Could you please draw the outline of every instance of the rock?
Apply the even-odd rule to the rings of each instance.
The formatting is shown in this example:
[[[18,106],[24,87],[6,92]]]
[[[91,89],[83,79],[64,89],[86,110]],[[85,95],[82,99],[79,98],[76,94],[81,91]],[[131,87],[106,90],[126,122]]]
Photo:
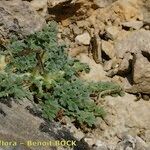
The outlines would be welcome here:
[[[131,71],[132,67],[131,69],[131,63],[129,62],[131,62],[133,57],[132,56],[130,53],[125,53],[124,57],[118,67],[118,74],[123,75],[127,74]]]
[[[146,12],[145,11],[143,20],[144,24],[146,24],[150,25],[150,12]]]
[[[119,63],[120,65],[120,60],[118,60],[115,56],[114,58],[109,60],[110,61],[105,61],[104,64],[104,70],[107,71],[107,75],[108,77],[112,77],[118,73]]]
[[[66,28],[68,27],[64,28],[63,33],[62,31],[62,35],[63,35],[67,36],[71,34],[70,28]]]
[[[127,150],[131,150],[129,149],[134,150],[148,150],[148,145],[144,142],[146,141],[143,141],[140,137],[136,136],[137,137],[133,137],[130,135],[125,135],[122,140],[118,145],[117,143],[117,146],[115,150],[123,150],[121,149],[125,150],[123,149]]]
[[[33,0],[29,3],[31,3],[31,5],[41,16],[46,17],[47,13],[47,4],[48,0],[41,0],[43,1],[39,0]]]
[[[107,130],[107,126],[108,127],[102,118],[98,117],[97,116],[95,124],[96,128],[98,128],[104,131],[105,130]]]
[[[95,34],[91,39],[89,48],[89,52],[93,58],[94,60],[97,64],[102,63],[102,50],[101,46],[102,48],[101,44],[102,46],[101,40],[98,34]]]
[[[148,134],[150,133],[150,123],[149,125],[150,119],[150,113],[149,111],[150,107],[150,103],[145,101],[134,102],[136,96],[128,94],[124,94],[126,95],[123,97],[113,97],[109,96],[105,97],[105,102],[104,106],[107,111],[106,121],[109,120],[109,125],[102,133],[101,129],[97,129],[94,133],[95,137],[97,135],[106,140],[104,140],[108,145],[112,144],[116,147],[117,144],[120,140],[125,142],[121,143],[124,145],[124,143],[129,143],[126,141],[129,141],[134,149],[136,150],[136,143],[138,143],[133,141],[137,141],[135,137],[138,135],[142,135],[142,139],[144,139],[148,145],[149,147],[150,145],[150,138],[148,138]],[[117,148],[119,149],[112,149],[119,150],[125,150],[121,147]],[[125,137],[124,135],[130,135],[131,138]],[[123,136],[118,135],[123,134]],[[116,134],[117,136],[119,138],[116,138]]]
[[[138,53],[139,54],[135,54],[133,58],[133,68],[132,72],[133,76],[133,84],[134,84],[132,88],[128,90],[129,92],[134,93],[139,93],[137,92],[141,93],[150,94],[150,83],[149,85],[150,81],[150,62],[146,56],[145,58],[142,54]]]
[[[115,52],[113,44],[108,41],[106,41],[102,40],[102,51],[111,59],[115,57]]]
[[[45,121],[35,116],[34,116],[28,112],[25,108],[29,104],[30,107],[31,105],[31,103],[27,101],[25,101],[21,103],[23,104],[17,104],[13,102],[12,103],[12,107],[10,108],[7,106],[1,103],[0,102],[0,107],[6,115],[7,116],[4,116],[0,114],[0,121],[1,119],[0,126],[0,134],[1,140],[12,141],[22,142],[26,142],[30,140],[44,140],[42,139],[48,140],[52,139],[52,137],[50,138],[47,134],[43,133],[39,130],[40,125]],[[38,149],[36,147],[32,150],[36,149],[34,150]],[[40,148],[44,150],[46,149],[44,148]],[[29,150],[28,148],[27,150]]]
[[[33,9],[30,5],[30,3],[26,1],[17,0],[13,0],[11,1],[0,1],[0,7],[1,5],[0,14],[1,14],[0,19],[1,28],[0,29],[0,38],[10,38],[15,35],[17,35],[21,38],[25,36],[33,33],[42,29],[45,24],[45,20],[37,14],[37,12],[33,10]]]
[[[45,121],[42,117],[41,110],[31,102],[27,100],[20,100],[19,102],[15,103],[16,102],[9,100],[11,99],[1,99],[0,106],[0,140],[8,141],[13,141],[17,142],[17,146],[15,147],[11,146],[6,148],[5,146],[4,149],[5,150],[52,150],[56,149],[63,150],[71,150],[70,148],[66,148],[55,146],[35,146],[37,145],[31,146],[33,145],[29,146],[27,144],[28,141],[33,141],[47,142],[57,140],[66,140],[79,141],[69,132],[72,131],[76,131],[74,132],[78,133],[76,137],[81,138],[85,135],[80,132],[72,125],[71,126],[71,130],[68,129],[60,124],[53,121],[49,122]],[[0,141],[0,149],[3,148]],[[18,144],[20,143],[26,143],[24,144]]]
[[[150,25],[150,0],[146,0],[146,2],[144,4],[143,17],[143,22],[146,24]]]
[[[113,65],[113,61],[111,60],[107,61],[105,61],[104,64],[104,70],[107,71],[111,70]]]
[[[77,56],[77,60],[78,59],[83,63],[84,63],[88,64],[90,68],[90,72],[87,74],[81,74],[81,78],[87,81],[92,81],[96,82],[101,81],[107,81],[111,80],[107,77],[106,78],[106,73],[103,69],[102,65],[101,64],[97,64],[94,60],[90,58],[85,54],[81,54]]]
[[[122,23],[122,26],[135,29],[135,30],[139,30],[143,25],[143,21],[128,21],[130,22],[126,22]]]
[[[54,0],[48,0],[48,7],[51,8],[55,7],[57,5],[67,2],[75,2],[77,0],[56,0],[58,1]]]
[[[114,1],[112,0],[94,0],[94,3],[97,7],[102,8],[103,8],[109,5]]]
[[[127,1],[123,0],[119,0],[115,2],[113,6],[114,11],[118,13],[120,17],[120,18],[124,18],[124,21],[128,21],[132,19],[139,20],[141,20],[141,11],[139,9],[138,5],[138,1],[136,0],[129,0]]]
[[[73,26],[73,31],[75,35],[77,35],[82,34],[82,30],[76,25]]]
[[[65,37],[64,41],[65,43],[64,44],[68,47],[72,46],[71,45],[71,40],[66,37]]]
[[[148,146],[145,141],[142,141],[144,140],[137,136],[135,137],[136,141],[136,150],[148,150]]]
[[[77,46],[79,47],[70,48],[69,52],[69,56],[74,57],[75,57],[81,53],[87,53],[88,51],[88,47],[86,46]]]
[[[126,36],[122,39],[118,41],[118,40],[116,41],[115,48],[118,58],[123,58],[125,54],[125,53],[129,52],[130,53],[138,53],[140,52],[141,54],[141,51],[145,52],[150,53],[150,31],[142,30],[138,30],[140,31],[136,31],[132,32]]]
[[[106,34],[106,36],[112,40],[115,40],[117,37],[119,33],[119,31],[118,27],[114,26],[109,26],[105,28]]]
[[[138,93],[150,94],[150,85],[149,87],[150,77],[149,75],[150,73],[150,31],[142,30],[138,30],[140,31],[136,31],[132,32],[123,38],[122,40],[116,41],[115,47],[117,54],[117,58],[122,60],[119,64],[118,71],[119,75],[120,73],[123,74],[128,73],[131,71],[132,71],[131,78],[132,88],[126,89],[127,92],[132,93]]]
[[[143,140],[144,138],[144,142],[145,140],[148,145],[150,149],[150,130],[147,130],[145,131],[143,136],[141,136]]]
[[[69,117],[65,116],[62,118],[64,119],[66,123],[65,128],[67,128],[72,135],[79,141],[83,138],[85,137],[85,135],[81,130],[76,128]]]
[[[84,32],[83,34],[76,36],[75,40],[76,42],[76,43],[85,45],[89,45],[90,43],[91,38],[89,33],[88,32]]]
[[[71,23],[72,22],[68,19],[63,20],[61,22],[63,27],[66,27],[70,25]]]
[[[118,144],[115,150],[134,150],[136,147],[136,139],[133,137],[129,135],[125,135],[127,136],[123,137],[122,141]]]
[[[103,142],[99,140],[94,137],[85,137],[84,140],[89,146],[91,149],[92,150],[109,150],[106,144]]]

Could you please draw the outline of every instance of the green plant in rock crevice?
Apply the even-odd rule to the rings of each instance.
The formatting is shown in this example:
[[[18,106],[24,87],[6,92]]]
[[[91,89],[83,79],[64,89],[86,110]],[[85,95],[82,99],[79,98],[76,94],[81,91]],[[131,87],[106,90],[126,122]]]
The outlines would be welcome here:
[[[19,99],[26,97],[30,99],[36,98],[39,103],[39,107],[42,107],[44,117],[51,120],[56,118],[59,111],[63,110],[64,114],[63,114],[75,119],[81,124],[85,123],[91,127],[95,122],[96,117],[104,117],[105,115],[104,109],[94,103],[90,96],[91,92],[102,92],[112,88],[117,90],[114,90],[114,94],[121,92],[118,86],[113,86],[113,83],[109,83],[109,86],[105,86],[106,84],[101,85],[101,83],[97,84],[88,83],[83,81],[78,77],[78,73],[84,71],[89,73],[89,69],[88,65],[81,63],[77,60],[69,58],[64,50],[65,46],[59,45],[57,42],[57,28],[55,22],[51,22],[41,31],[29,36],[25,39],[21,40],[12,40],[8,46],[6,51],[1,52],[2,55],[5,55],[8,60],[8,63],[6,67],[4,73],[0,73],[0,97],[7,97],[12,96]],[[13,88],[9,88],[12,86],[13,84]],[[107,95],[112,93],[106,93]]]

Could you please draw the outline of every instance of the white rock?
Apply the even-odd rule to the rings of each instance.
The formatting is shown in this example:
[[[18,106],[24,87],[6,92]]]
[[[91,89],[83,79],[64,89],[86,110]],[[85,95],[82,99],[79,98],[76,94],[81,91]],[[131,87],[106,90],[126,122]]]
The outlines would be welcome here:
[[[109,26],[105,28],[106,33],[109,38],[113,40],[116,39],[119,33],[119,28],[115,26]]]
[[[104,80],[102,81],[106,81],[111,80],[107,77],[106,76],[106,72],[104,70],[102,65],[100,64],[96,64],[96,63],[93,59],[89,58],[86,54],[82,53],[81,54],[77,56],[77,60],[78,59],[83,63],[84,63],[88,64],[90,68],[90,72],[87,74],[81,74],[81,77],[83,80],[96,82]]]
[[[115,52],[113,44],[108,41],[106,41],[102,40],[102,51],[104,51],[106,55],[110,56],[108,57],[112,59],[113,57],[114,59],[115,53]]]
[[[130,22],[126,22],[122,23],[122,27],[123,26],[131,28],[138,30],[139,29],[143,26],[143,21],[128,21]]]
[[[89,45],[90,43],[91,38],[89,33],[88,32],[84,32],[83,34],[76,36],[75,40],[76,42],[76,43],[85,45]]]
[[[31,1],[31,5],[36,11],[40,11],[39,12],[42,16],[46,16],[47,12],[47,4],[48,0],[33,0]]]
[[[112,0],[94,0],[94,4],[98,6],[99,8],[103,8],[112,3]]]

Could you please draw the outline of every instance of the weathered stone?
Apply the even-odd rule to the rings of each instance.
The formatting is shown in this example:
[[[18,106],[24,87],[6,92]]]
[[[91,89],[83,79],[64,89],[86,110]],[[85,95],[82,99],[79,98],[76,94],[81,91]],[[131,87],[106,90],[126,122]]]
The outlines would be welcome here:
[[[96,64],[96,62],[92,59],[91,59],[85,54],[81,54],[77,56],[77,60],[78,59],[83,63],[84,63],[88,64],[90,68],[90,72],[87,74],[81,74],[81,78],[87,81],[93,81],[95,82],[102,81],[102,80],[105,81],[111,80],[107,78],[109,77],[106,77],[106,73],[103,68],[101,64]]]
[[[111,60],[107,61],[105,61],[104,64],[104,70],[107,71],[111,70],[112,69],[113,61]]]
[[[116,39],[119,33],[119,31],[118,27],[114,26],[108,26],[110,27],[106,27],[105,29],[107,36],[108,37],[113,40]]]
[[[143,140],[145,140],[147,144],[150,144],[150,138],[148,138],[148,136],[150,129],[150,125],[149,123],[150,119],[149,114],[150,116],[149,108],[150,110],[150,103],[146,101],[143,101],[135,102],[135,96],[133,95],[127,94],[126,93],[124,97],[110,97],[110,96],[105,98],[105,109],[107,109],[107,114],[106,118],[104,118],[106,122],[109,121],[111,125],[107,126],[107,130],[104,130],[103,133],[97,131],[95,134],[101,135],[107,139],[107,142],[110,143],[115,143],[115,148],[120,139],[124,140],[126,138],[122,138],[123,137],[118,135],[123,134],[123,133],[131,135],[134,137],[138,135],[141,135]],[[115,139],[116,134],[119,139],[117,139],[119,140]],[[146,137],[145,138],[145,133],[147,133]],[[123,150],[121,149],[116,149],[119,150]]]
[[[41,0],[43,1],[39,0],[33,0],[29,3],[31,3],[31,5],[41,16],[46,17],[47,13],[47,4],[48,0]]]
[[[85,137],[84,140],[89,146],[92,150],[109,150],[107,146],[108,145],[103,142],[99,140],[94,137]]]
[[[148,150],[148,146],[144,140],[137,136],[135,137],[136,141],[136,150]]]
[[[131,67],[130,64],[131,61],[133,57],[132,56],[130,53],[125,53],[124,57],[120,63],[118,67],[118,74],[124,75],[130,72],[132,68],[129,67]]]
[[[75,35],[77,35],[82,34],[82,30],[76,25],[73,26],[73,31]]]
[[[122,141],[119,143],[118,144],[115,150],[125,150],[123,149],[128,150],[134,150],[136,147],[136,139],[133,137],[129,135],[125,135],[127,136],[123,137]]]
[[[86,46],[77,46],[79,47],[70,48],[69,52],[69,56],[74,57],[80,54],[81,53],[87,53],[88,51],[88,47]]]
[[[83,34],[76,36],[75,40],[76,42],[76,43],[85,45],[89,45],[90,43],[91,38],[89,33],[88,32],[84,32]]]
[[[102,40],[102,50],[108,57],[112,59],[113,57],[114,59],[115,55],[114,45],[108,41],[106,41]]]
[[[64,28],[63,33],[62,31],[62,35],[70,35],[71,33],[70,28]]]
[[[129,1],[122,0],[118,0],[114,3],[113,7],[114,11],[119,13],[121,16],[120,15],[121,19],[123,16],[124,20],[128,21],[134,18],[135,20],[137,19],[141,19],[141,13],[139,9],[137,0],[127,0]]]
[[[78,27],[86,27],[90,26],[90,23],[88,21],[84,20],[81,20],[76,22]]]
[[[122,23],[122,26],[132,28],[138,30],[143,26],[143,21],[128,21],[130,22],[126,22]]]
[[[150,25],[150,12],[146,12],[145,11],[144,16],[143,22],[146,24]]]
[[[61,22],[63,27],[66,27],[70,25],[71,23],[72,22],[68,19],[63,20]]]
[[[44,122],[44,120],[34,116],[28,112],[25,108],[26,106],[30,106],[33,104],[29,103],[31,102],[25,101],[21,103],[23,104],[17,104],[13,102],[11,108],[1,103],[0,102],[0,107],[6,115],[7,116],[0,114],[0,121],[1,119],[0,126],[0,134],[1,140],[11,141],[22,142],[24,143],[30,140],[49,140],[54,138],[47,136],[49,135],[45,133],[40,131],[39,128],[42,122],[43,124]],[[50,149],[47,147],[39,148],[42,150]],[[40,149],[37,147],[32,147],[31,149],[36,150]],[[30,150],[30,148],[26,149],[24,150]]]
[[[115,47],[118,57],[119,58],[123,58],[125,53],[129,52],[130,53],[137,53],[143,51],[149,53],[150,53],[150,31],[142,30],[138,30],[140,31],[135,31],[130,33],[130,34],[126,36],[121,40],[120,41],[116,41]]]
[[[10,102],[11,104],[8,101],[10,100],[7,100],[6,104],[0,103],[0,140],[9,141],[15,141],[17,142],[17,146],[13,147],[12,145],[9,147],[5,147],[1,150],[54,150],[54,149],[61,150],[70,150],[70,148],[64,148],[60,146],[60,148],[57,146],[45,146],[29,145],[29,141],[36,142],[34,141],[45,142],[57,140],[76,140],[76,138],[82,138],[84,135],[75,128],[70,122],[69,126],[72,128],[68,128],[57,123],[53,121],[48,123],[42,118],[40,110],[36,107],[38,109],[34,110],[35,106],[31,102],[27,100],[23,100],[18,103],[13,102],[15,101]],[[77,135],[74,137],[71,132],[75,132]],[[0,149],[4,147],[0,143]],[[18,144],[20,143],[26,143],[24,144]],[[8,104],[10,105],[8,108]],[[28,146],[27,144],[28,141]]]
[[[51,8],[56,6],[57,5],[62,4],[60,3],[71,2],[75,2],[75,0],[48,0],[48,7],[50,7]]]
[[[102,51],[101,47],[102,43],[101,45],[101,40],[98,34],[95,34],[91,39],[90,43],[89,52],[89,54],[90,52],[93,58],[96,63],[102,63]]]
[[[133,82],[134,84],[132,88],[128,90],[130,91],[129,92],[137,93],[138,92],[150,94],[150,83],[149,85],[150,81],[150,62],[147,58],[142,55],[143,54],[137,53],[139,54],[135,54],[133,58],[133,68],[132,72],[133,76]]]
[[[31,34],[37,31],[42,29],[45,24],[45,20],[37,14],[37,12],[32,9],[34,8],[31,7],[29,2],[18,0],[14,0],[10,1],[0,1],[0,7],[1,5],[0,14],[0,25],[1,23],[0,32],[0,38],[9,38],[15,35],[17,35],[21,38],[24,36]]]
[[[94,4],[100,8],[103,8],[109,5],[114,1],[112,0],[94,0]]]

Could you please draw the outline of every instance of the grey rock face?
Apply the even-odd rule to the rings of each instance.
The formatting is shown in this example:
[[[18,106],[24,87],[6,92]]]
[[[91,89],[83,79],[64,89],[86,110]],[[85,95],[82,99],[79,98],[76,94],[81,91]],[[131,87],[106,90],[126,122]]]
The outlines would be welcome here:
[[[115,48],[117,52],[117,54],[119,58],[123,58],[125,54],[125,53],[129,52],[130,53],[137,53],[143,51],[149,53],[150,53],[150,31],[142,30],[138,30],[140,31],[136,31],[128,35],[127,37],[120,41],[117,41],[115,45]]]
[[[45,25],[45,20],[37,14],[37,12],[33,10],[33,9],[27,1],[15,0],[11,0],[13,1],[0,1],[0,38],[9,38],[13,36],[13,35],[17,35],[21,38],[25,36],[33,33],[43,28],[44,23]]]
[[[148,146],[141,138],[137,136],[138,137],[133,137],[130,135],[125,135],[127,136],[123,137],[122,141],[118,144],[115,150],[148,150]]]
[[[105,7],[109,5],[116,0],[94,0],[94,4],[98,6],[100,8],[101,8]]]
[[[138,92],[149,94],[150,94],[150,83],[149,85],[150,81],[150,62],[147,58],[142,55],[143,54],[137,53],[139,54],[135,54],[133,58],[133,80],[134,84],[131,90],[131,92],[135,93]]]
[[[117,55],[118,59],[122,59],[122,61],[118,69],[118,74],[121,70],[121,72],[126,72],[130,70],[128,70],[129,68],[132,72],[131,76],[132,80],[132,85],[133,85],[131,89],[127,89],[127,92],[134,93],[141,93],[150,94],[150,84],[149,86],[150,80],[150,31],[142,30],[138,30],[140,31],[136,31],[130,34],[122,40],[117,42],[115,47],[117,52]],[[130,55],[134,56],[133,57],[133,58],[129,56]]]
[[[48,6],[51,8],[56,6],[57,5],[62,4],[60,3],[71,2],[75,2],[77,0],[48,0]]]

